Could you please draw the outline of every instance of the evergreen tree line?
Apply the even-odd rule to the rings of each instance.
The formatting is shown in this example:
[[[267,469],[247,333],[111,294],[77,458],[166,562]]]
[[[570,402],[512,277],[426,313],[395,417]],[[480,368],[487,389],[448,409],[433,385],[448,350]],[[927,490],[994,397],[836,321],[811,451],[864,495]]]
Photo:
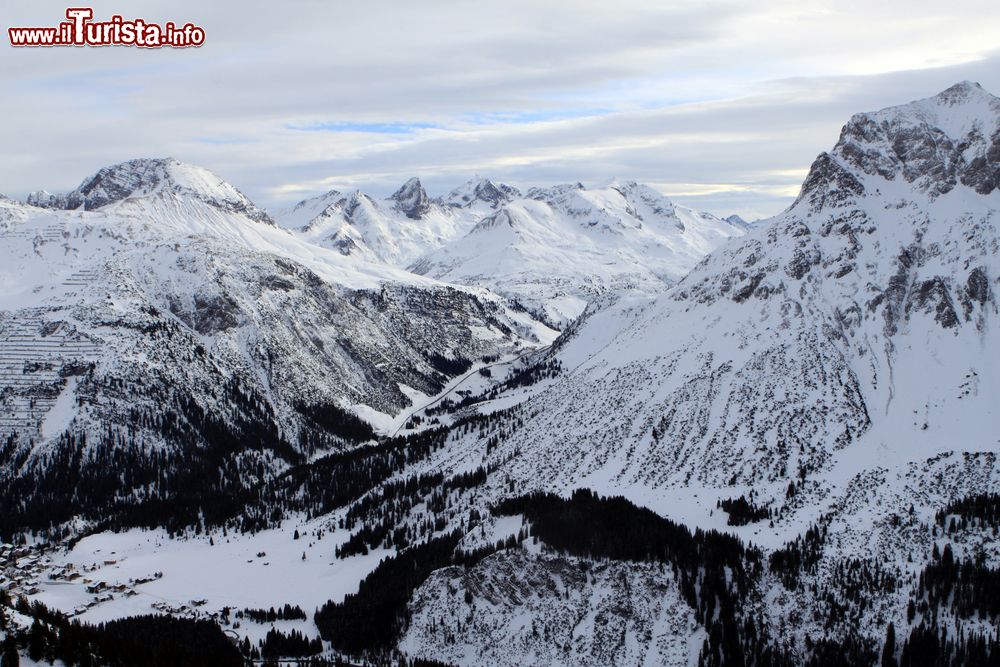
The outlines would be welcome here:
[[[400,552],[391,558],[386,558],[361,582],[357,593],[349,594],[340,603],[328,602],[315,612],[314,619],[322,637],[331,642],[338,651],[353,655],[365,655],[391,652],[408,621],[407,604],[412,594],[433,571],[451,564],[451,558],[461,538],[460,533],[454,532],[428,541]]]
[[[237,618],[246,618],[259,623],[271,623],[281,620],[305,620],[307,617],[306,613],[297,605],[292,605],[287,603],[282,607],[272,607],[267,610],[261,609],[254,609],[248,608],[236,613]]]
[[[318,655],[323,651],[322,641],[318,638],[308,639],[300,631],[293,629],[287,634],[272,627],[264,638],[260,652],[261,657],[265,659],[274,658],[303,658]]]
[[[977,526],[985,526],[995,528],[1000,527],[1000,494],[994,493],[986,493],[965,497],[952,502],[937,514],[936,519],[939,526],[946,527],[952,532],[956,529],[960,529],[968,527],[970,521]],[[959,523],[955,526],[953,518],[956,514],[959,518]],[[945,522],[952,516],[952,521]]]
[[[332,403],[316,404],[308,404],[301,402],[297,402],[294,409],[310,420],[323,431],[334,435],[352,443],[360,443],[376,439],[376,434],[371,425],[347,411]]]
[[[898,667],[1000,667],[1000,629],[989,636],[976,632],[962,633],[957,636],[950,634],[947,626],[933,627],[922,622],[911,630],[910,634],[899,651]],[[895,657],[883,652],[883,667],[890,667],[897,664]]]
[[[748,500],[745,496],[742,495],[737,498],[721,500],[717,506],[728,514],[727,524],[734,526],[741,526],[771,518],[771,511],[768,507],[755,504],[752,500]]]
[[[437,353],[430,353],[425,355],[425,357],[432,367],[440,373],[446,376],[451,377],[457,376],[467,372],[472,366],[472,362],[465,358],[457,355],[454,357],[447,357]]]
[[[51,662],[60,660],[68,667],[175,667],[179,665],[194,667],[243,667],[244,660],[238,649],[215,622],[154,615],[131,617],[95,625],[80,623],[39,603],[19,598],[14,604],[15,610],[33,619],[27,630],[16,631],[7,623],[8,642],[0,655],[4,656],[3,667],[15,659],[9,657],[16,646],[32,660]],[[0,597],[0,619],[5,619],[4,610],[11,602],[4,592]]]
[[[975,559],[956,560],[951,545],[947,543],[940,552],[935,544],[932,560],[921,573],[916,597],[920,600],[919,610],[950,609],[955,616],[964,619],[976,618],[994,623],[1000,620],[1000,569],[987,567],[983,553]]]
[[[786,546],[771,553],[769,563],[771,571],[778,575],[784,586],[790,590],[795,590],[798,586],[799,580],[802,574],[815,574],[816,567],[822,555],[827,533],[825,522],[821,521],[819,525],[813,525],[809,527],[804,535],[798,537]]]
[[[390,477],[408,466],[426,459],[445,444],[448,432],[445,427],[413,434],[385,439],[381,442],[327,455],[309,463],[293,467],[277,480],[273,492],[262,494],[260,503],[272,507],[279,507],[286,511],[305,512],[311,517],[327,514],[361,497]]]
[[[444,515],[452,491],[462,492],[482,485],[487,479],[486,468],[480,467],[473,471],[459,474],[445,479],[441,473],[424,474],[384,484],[378,491],[362,498],[351,506],[342,521],[342,528],[361,524],[346,542],[338,547],[335,556],[342,558],[365,553],[380,547],[402,549],[415,542],[427,539],[446,528],[447,522]],[[431,516],[416,525],[405,525],[404,521],[413,507],[425,501]]]

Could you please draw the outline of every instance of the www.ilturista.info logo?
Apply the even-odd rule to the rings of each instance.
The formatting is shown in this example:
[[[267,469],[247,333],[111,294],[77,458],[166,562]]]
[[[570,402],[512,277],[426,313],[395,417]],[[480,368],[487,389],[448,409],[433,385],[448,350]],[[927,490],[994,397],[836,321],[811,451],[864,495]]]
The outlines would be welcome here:
[[[93,22],[93,8],[68,8],[65,13],[67,20],[54,27],[10,27],[8,32],[11,45],[17,47],[91,46],[132,46],[148,48],[170,47],[175,48],[198,47],[205,43],[205,29],[189,22],[180,27],[171,21],[161,25],[141,19],[124,20],[121,15],[114,15],[109,21]]]

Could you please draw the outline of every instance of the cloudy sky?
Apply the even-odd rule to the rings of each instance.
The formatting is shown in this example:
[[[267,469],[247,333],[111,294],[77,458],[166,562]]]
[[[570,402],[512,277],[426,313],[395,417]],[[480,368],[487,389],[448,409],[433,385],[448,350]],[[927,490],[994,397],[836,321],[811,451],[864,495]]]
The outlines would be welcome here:
[[[0,63],[3,114],[0,126],[0,192],[19,197],[34,189],[67,190],[102,166],[134,157],[169,156],[211,168],[264,206],[278,206],[330,189],[360,188],[384,196],[412,174],[420,176],[432,197],[477,174],[523,186],[570,181],[599,184],[615,177],[647,182],[679,201],[721,214],[737,212],[751,218],[774,214],[791,202],[814,156],[832,146],[849,115],[935,94],[958,80],[971,79],[1000,94],[1000,3],[989,1],[720,1],[458,0],[386,1],[296,0],[271,3],[119,0],[93,4],[97,20],[116,13],[157,22],[197,23],[207,30],[207,43],[199,49],[74,48],[12,49],[3,34]],[[4,27],[58,24],[67,5],[44,0],[0,0]]]

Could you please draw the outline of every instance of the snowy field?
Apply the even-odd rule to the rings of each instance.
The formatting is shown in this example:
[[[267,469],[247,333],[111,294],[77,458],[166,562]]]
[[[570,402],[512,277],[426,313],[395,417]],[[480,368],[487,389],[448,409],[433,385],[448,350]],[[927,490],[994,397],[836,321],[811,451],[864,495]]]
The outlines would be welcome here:
[[[94,623],[127,616],[175,610],[182,614],[205,616],[214,614],[229,606],[234,612],[247,608],[269,608],[288,604],[301,606],[309,618],[306,622],[280,621],[273,626],[286,631],[293,626],[313,637],[317,633],[311,619],[315,609],[328,601],[341,601],[346,594],[356,592],[359,583],[383,558],[394,553],[388,550],[377,550],[366,555],[337,560],[333,555],[335,548],[349,537],[349,530],[328,531],[329,517],[308,522],[285,521],[281,528],[263,531],[254,535],[214,534],[172,539],[162,530],[133,530],[121,533],[102,533],[85,538],[67,552],[52,555],[52,569],[73,565],[84,575],[75,582],[40,580],[40,592],[32,598],[70,614],[100,597],[113,596],[90,607],[78,616],[80,620]],[[238,634],[257,639],[272,626],[243,619]],[[90,593],[87,588],[103,581],[109,588],[124,583],[127,591]],[[162,572],[162,577],[136,585],[132,582],[153,577]],[[297,529],[301,539],[293,539]]]

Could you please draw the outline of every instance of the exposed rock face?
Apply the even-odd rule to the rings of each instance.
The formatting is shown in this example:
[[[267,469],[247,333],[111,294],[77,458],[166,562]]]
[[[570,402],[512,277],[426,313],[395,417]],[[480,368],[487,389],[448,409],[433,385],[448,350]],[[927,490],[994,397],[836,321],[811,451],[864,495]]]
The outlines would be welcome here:
[[[1000,187],[1000,102],[975,83],[961,82],[930,99],[873,113],[858,114],[845,126],[833,154],[855,170],[868,175],[877,175],[888,180],[901,179],[932,199],[951,191],[960,183],[985,196]]]
[[[490,180],[476,178],[450,193],[445,202],[458,206],[469,207],[478,202],[485,203],[493,209],[520,196],[520,191],[512,186],[501,183],[497,184]]]
[[[410,179],[399,188],[390,198],[395,201],[398,209],[411,219],[418,220],[426,213],[430,210],[430,201],[425,191],[418,178],[415,177]]]
[[[455,568],[440,569],[415,595],[410,604],[412,620],[400,647],[411,655],[464,664],[496,665],[505,667],[534,666],[594,666],[649,664],[685,664],[691,653],[696,653],[702,636],[690,632],[695,623],[694,614],[679,595],[671,571],[654,564],[611,562],[596,563],[512,550],[493,555],[470,570]],[[462,624],[463,632],[454,632]]]
[[[258,222],[273,224],[269,216],[234,187],[205,169],[185,164],[171,158],[157,159],[137,159],[106,167],[87,179],[76,189],[64,195],[53,195],[42,190],[28,196],[27,204],[50,208],[96,210],[132,197],[144,197],[156,194],[197,199],[225,213],[239,214]]]

